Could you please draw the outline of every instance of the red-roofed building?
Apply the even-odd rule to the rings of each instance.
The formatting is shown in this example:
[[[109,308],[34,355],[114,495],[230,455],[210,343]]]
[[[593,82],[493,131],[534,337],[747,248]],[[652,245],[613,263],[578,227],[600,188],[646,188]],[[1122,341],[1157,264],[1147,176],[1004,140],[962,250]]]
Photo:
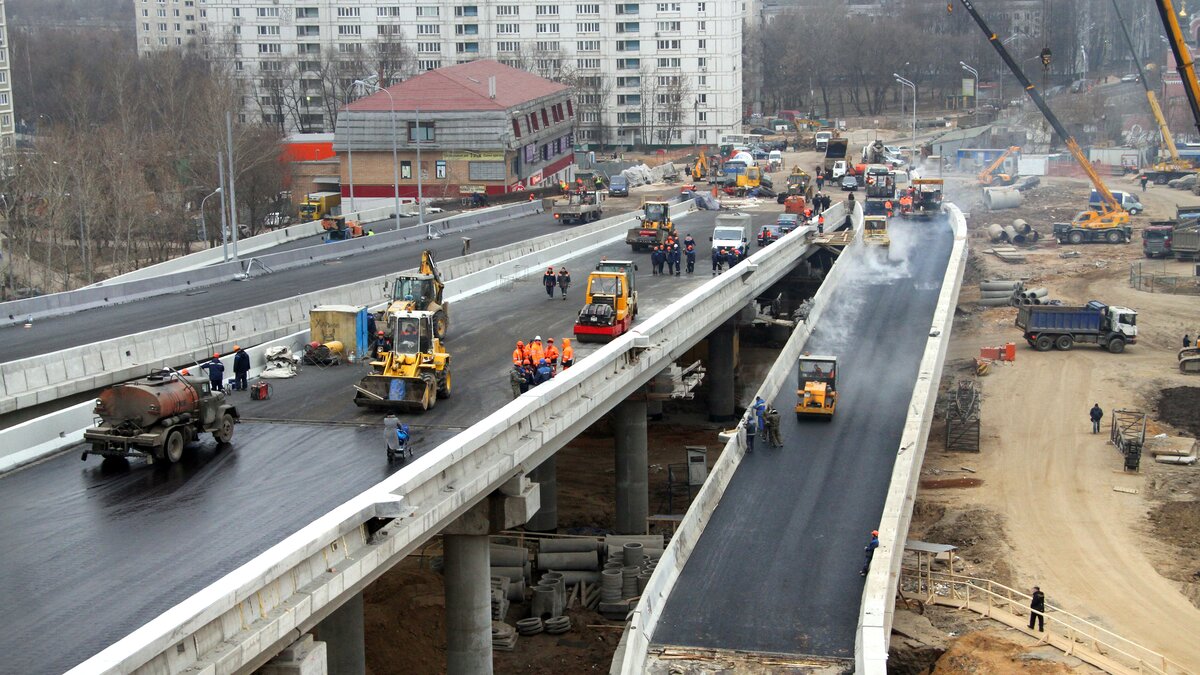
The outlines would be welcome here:
[[[416,144],[420,139],[422,192],[425,198],[455,197],[474,192],[498,194],[569,179],[573,169],[573,136],[576,112],[569,87],[490,60],[481,60],[429,71],[349,104],[338,114],[333,148],[341,163],[343,212],[356,210],[344,200],[393,197],[393,123],[400,167],[399,193],[402,198],[417,197]]]

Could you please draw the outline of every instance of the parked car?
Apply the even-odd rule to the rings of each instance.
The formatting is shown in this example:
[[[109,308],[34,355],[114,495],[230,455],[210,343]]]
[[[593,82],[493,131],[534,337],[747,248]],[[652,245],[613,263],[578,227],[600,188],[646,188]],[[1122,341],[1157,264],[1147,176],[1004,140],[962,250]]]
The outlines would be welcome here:
[[[772,135],[776,133],[774,130],[768,129],[764,127],[755,127],[751,129],[751,134],[764,135]]]
[[[1129,74],[1122,76],[1120,81],[1126,83],[1135,83],[1139,81],[1139,78],[1137,74]]]
[[[784,235],[784,233],[781,229],[778,224],[769,224],[761,227],[757,237],[757,243],[760,248],[770,244]]]
[[[1168,186],[1172,188],[1188,190],[1193,188],[1197,183],[1197,174],[1190,174],[1179,178],[1168,181]]]
[[[769,152],[760,147],[755,147],[751,152],[753,159],[758,160],[765,160],[769,158]]]
[[[791,232],[799,226],[799,215],[792,213],[786,213],[778,215],[775,225],[785,234]]]
[[[840,183],[841,189],[844,191],[857,191],[859,184],[857,177],[853,175],[848,174],[843,176]]]
[[[629,183],[627,177],[621,174],[614,174],[609,181],[609,195],[613,197],[629,197]]]

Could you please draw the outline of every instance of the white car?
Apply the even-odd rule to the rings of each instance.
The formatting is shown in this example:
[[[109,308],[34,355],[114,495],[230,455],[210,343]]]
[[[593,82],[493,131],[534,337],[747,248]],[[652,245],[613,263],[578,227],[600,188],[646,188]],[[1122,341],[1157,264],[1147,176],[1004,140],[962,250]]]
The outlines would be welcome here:
[[[832,169],[832,175],[835,180],[840,178],[846,174],[847,168],[846,162],[840,160],[834,162]]]

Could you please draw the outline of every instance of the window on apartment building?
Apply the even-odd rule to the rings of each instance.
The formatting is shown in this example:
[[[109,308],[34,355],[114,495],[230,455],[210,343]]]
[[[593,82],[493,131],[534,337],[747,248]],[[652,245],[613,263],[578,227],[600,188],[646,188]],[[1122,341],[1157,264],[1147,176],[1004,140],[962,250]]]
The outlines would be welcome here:
[[[295,10],[295,15],[297,19],[315,19],[319,18],[319,10],[315,7],[297,7]]]
[[[670,58],[657,58],[657,66],[660,68],[681,68],[681,59],[676,57]]]
[[[184,17],[186,21],[195,21],[195,15],[189,14]]]
[[[419,60],[418,65],[419,69],[425,71],[435,70],[441,67],[441,61],[436,59],[432,60]]]
[[[235,6],[232,10],[232,14],[233,18],[238,18],[241,16],[240,12],[240,8],[236,7]]]
[[[696,100],[697,104],[702,105],[707,105],[707,94],[698,94]]]
[[[257,16],[260,18],[274,18],[279,17],[279,7],[261,7],[257,9]]]
[[[407,137],[409,142],[431,142],[436,140],[436,129],[435,122],[431,122],[421,121],[418,128],[417,122],[407,122]]]
[[[437,17],[440,16],[440,8],[436,6],[418,6],[416,9],[416,17],[421,18]]]
[[[519,16],[519,5],[500,5],[495,7],[495,13],[497,17]]]
[[[175,23],[174,26],[174,30],[178,32],[179,31],[180,31],[182,27],[180,23]]]
[[[599,106],[601,97],[597,94],[579,94],[578,98],[580,105],[591,106]]]
[[[417,35],[440,35],[440,26],[435,24],[419,24],[417,27]]]
[[[707,66],[707,59],[704,57],[698,57],[697,60],[697,67],[704,70]]]
[[[157,17],[162,18],[166,18],[167,14],[165,9],[160,9],[158,10],[157,11]]]
[[[656,103],[660,105],[665,105],[678,104],[681,102],[682,98],[680,94],[671,94],[656,94]]]
[[[441,53],[441,44],[434,42],[419,42],[417,45],[417,53]]]
[[[343,42],[339,42],[337,46],[339,53],[346,54],[358,54],[363,52],[362,44],[353,42],[347,43]]]
[[[707,112],[698,112],[697,115],[697,122],[707,122],[708,118]]]
[[[169,43],[165,37],[159,37],[158,40],[158,44],[161,46],[165,46]]]
[[[280,36],[280,28],[276,25],[260,25],[258,28],[258,36]]]
[[[496,33],[499,35],[512,35],[519,34],[520,30],[520,24],[516,23],[501,23],[496,25]]]
[[[700,39],[697,43],[697,49],[702,51],[707,49],[707,39]]]
[[[596,111],[586,111],[580,113],[579,121],[582,123],[596,123],[600,121],[600,114]]]
[[[300,72],[315,71],[319,71],[321,67],[321,63],[318,61],[299,61],[297,65]]]
[[[522,135],[520,122],[519,118],[512,118],[511,122],[513,130],[514,136],[519,139]]]
[[[581,22],[577,24],[577,33],[600,33],[600,22]]]
[[[576,10],[578,15],[600,15],[600,4],[578,4]]]
[[[338,36],[360,36],[362,33],[362,25],[338,25]]]
[[[617,96],[617,105],[641,105],[641,98],[640,94],[621,94]]]
[[[635,15],[639,14],[639,5],[632,3],[625,3],[616,5],[616,15]]]
[[[617,69],[622,70],[638,70],[640,67],[640,59],[636,58],[623,58],[617,60]]]
[[[560,47],[560,43],[556,41],[539,41],[535,43],[536,51],[543,53],[557,52]]]
[[[617,120],[618,124],[641,124],[641,112],[622,112],[617,114]]]
[[[150,24],[144,21],[143,26],[143,30],[145,31],[149,31],[150,29]]]
[[[385,7],[378,7],[376,10],[376,16],[380,18],[396,18],[401,16],[401,6],[387,6]]]
[[[656,12],[681,12],[681,3],[677,2],[661,2],[656,4]]]
[[[681,41],[677,39],[670,39],[668,40],[657,40],[657,46],[658,50],[669,50],[676,51],[681,48]]]
[[[158,30],[161,31],[165,32],[168,28],[168,24],[164,23],[159,23],[158,26]]]
[[[478,24],[461,24],[456,26],[456,35],[478,35],[479,31],[478,28]]]
[[[705,2],[699,2],[697,5],[697,11],[701,13],[707,12],[706,11],[707,3]]]
[[[141,16],[145,18],[149,18],[149,10],[147,9],[142,9],[142,13]]]
[[[707,87],[708,85],[707,80],[707,76],[703,75],[699,75],[697,78],[697,87]]]
[[[536,5],[536,16],[559,16],[559,5]]]
[[[638,33],[640,29],[640,25],[639,22],[618,22],[616,25],[616,31],[618,34],[633,33]]]
[[[297,45],[297,54],[321,54],[321,46],[317,43],[301,43]]]
[[[602,78],[598,76],[588,76],[579,78],[576,84],[577,88],[594,90],[599,89],[602,85]]]
[[[506,53],[511,52],[516,52],[520,51],[520,43],[511,41],[501,41],[496,43],[496,48],[497,52],[502,52]]]
[[[681,21],[658,21],[656,24],[656,30],[659,32],[679,32],[681,29]]]
[[[474,54],[479,52],[479,42],[460,42],[456,44],[456,52],[462,54]]]
[[[284,69],[282,61],[272,60],[265,60],[259,63],[259,67],[260,71],[269,72],[280,72]]]
[[[244,70],[244,66],[243,62],[239,61],[235,61],[234,64],[234,70],[240,72]]]
[[[699,21],[697,24],[697,28],[698,32],[706,32],[706,21]]]
[[[173,12],[173,16],[177,18],[181,16],[181,11],[178,9],[174,9]]]
[[[617,88],[636,88],[641,86],[641,80],[640,76],[626,76],[617,78]]]
[[[455,6],[455,17],[474,17],[478,16],[478,5],[468,5],[466,6]]]
[[[536,113],[531,113],[526,116],[526,120],[527,126],[534,131],[536,131],[540,129],[538,118]]]
[[[553,34],[559,33],[559,23],[538,23],[536,26],[536,32],[540,34],[546,33]]]
[[[637,40],[618,40],[616,43],[616,47],[617,51],[627,52],[640,50],[640,42]]]
[[[361,9],[358,7],[337,7],[337,16],[340,18],[360,18],[361,14]]]
[[[546,108],[542,108],[540,112],[543,124],[548,127],[550,126],[550,122],[548,116]]]
[[[657,81],[659,87],[665,87],[678,86],[680,82],[679,76],[658,76]]]
[[[301,38],[310,37],[319,37],[321,27],[313,25],[302,25],[296,27],[297,37]]]
[[[597,58],[581,58],[576,60],[576,65],[578,69],[599,69],[601,61]]]

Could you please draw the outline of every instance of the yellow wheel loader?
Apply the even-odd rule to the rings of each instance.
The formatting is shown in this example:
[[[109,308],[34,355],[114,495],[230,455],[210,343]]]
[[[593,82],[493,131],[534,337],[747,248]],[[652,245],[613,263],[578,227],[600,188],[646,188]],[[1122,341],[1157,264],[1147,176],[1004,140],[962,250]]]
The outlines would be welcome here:
[[[450,357],[434,330],[434,313],[426,311],[399,311],[389,316],[393,327],[390,350],[381,352],[379,360],[370,362],[373,372],[355,385],[355,404],[362,407],[408,412],[421,412],[431,409],[439,398],[449,398],[451,391]]]

